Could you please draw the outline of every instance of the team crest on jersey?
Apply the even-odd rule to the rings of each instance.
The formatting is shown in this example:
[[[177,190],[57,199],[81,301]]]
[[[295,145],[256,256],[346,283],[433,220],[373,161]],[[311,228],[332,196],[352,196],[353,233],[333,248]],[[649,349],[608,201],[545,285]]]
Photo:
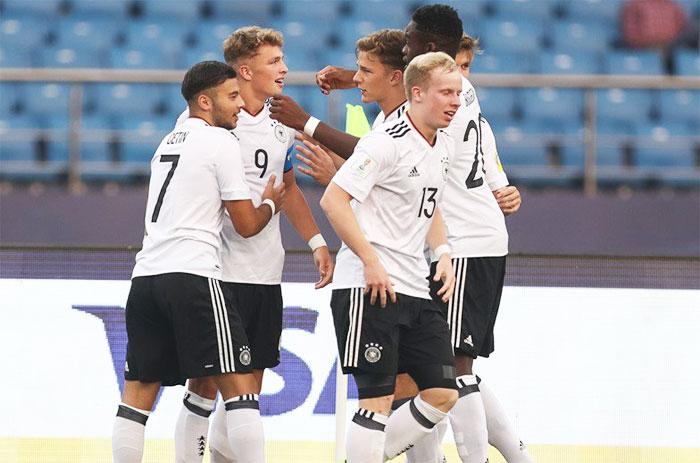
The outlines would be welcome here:
[[[250,365],[251,361],[251,355],[250,350],[248,346],[244,346],[239,349],[240,353],[239,358],[241,364],[245,366],[246,366]]]
[[[476,97],[475,94],[473,87],[464,92],[463,95],[466,106],[468,106],[474,102]]]
[[[448,178],[449,166],[450,161],[448,156],[443,156],[441,159],[441,168],[442,180],[446,182]]]
[[[288,141],[288,135],[285,129],[282,125],[278,124],[275,124],[274,129],[275,136],[280,142],[285,143]]]
[[[381,359],[383,347],[377,343],[371,343],[365,344],[366,350],[365,348],[364,356],[367,362],[372,363],[376,363]]]

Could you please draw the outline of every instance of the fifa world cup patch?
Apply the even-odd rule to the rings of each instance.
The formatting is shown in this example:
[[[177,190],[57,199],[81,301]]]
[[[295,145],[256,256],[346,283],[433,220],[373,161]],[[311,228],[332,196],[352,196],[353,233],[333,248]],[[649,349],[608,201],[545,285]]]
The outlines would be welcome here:
[[[364,356],[367,362],[372,363],[376,363],[381,359],[383,347],[377,343],[371,343],[365,344],[366,350],[365,348]]]
[[[449,166],[450,162],[449,157],[445,155],[441,159],[441,166],[442,180],[446,182],[448,178]]]
[[[353,166],[353,172],[361,178],[365,178],[372,172],[377,168],[377,163],[372,159],[368,157],[364,157],[356,160]]]
[[[249,347],[250,346],[243,346],[238,350],[240,351],[239,358],[241,364],[246,366],[250,365],[251,361],[251,353]]]

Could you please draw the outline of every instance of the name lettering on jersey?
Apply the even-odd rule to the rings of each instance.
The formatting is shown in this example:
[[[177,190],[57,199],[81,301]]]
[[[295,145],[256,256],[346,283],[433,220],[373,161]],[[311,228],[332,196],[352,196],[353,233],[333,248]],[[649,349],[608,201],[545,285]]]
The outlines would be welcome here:
[[[408,177],[410,178],[419,177],[420,175],[420,173],[418,171],[416,166],[414,166],[409,173]]]
[[[166,143],[167,144],[176,144],[183,143],[187,137],[189,132],[175,132],[171,134]]]
[[[411,130],[406,121],[402,119],[400,122],[389,128],[385,131],[394,138],[398,138],[402,137]]]
[[[288,139],[288,135],[285,129],[282,125],[278,124],[274,124],[274,133],[277,140],[283,143],[287,143]]]
[[[465,102],[465,105],[468,106],[472,104],[475,100],[476,98],[475,93],[473,88],[471,88],[462,94]]]
[[[366,157],[368,158],[362,159],[363,160],[358,159],[353,167],[354,173],[361,178],[364,178],[377,168],[377,164],[372,158]]]

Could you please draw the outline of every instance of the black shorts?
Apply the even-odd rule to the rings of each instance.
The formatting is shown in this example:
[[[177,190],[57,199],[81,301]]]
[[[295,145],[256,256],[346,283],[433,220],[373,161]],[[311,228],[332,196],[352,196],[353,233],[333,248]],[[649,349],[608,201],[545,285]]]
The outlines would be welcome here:
[[[252,368],[257,369],[272,368],[280,364],[280,340],[282,331],[283,315],[283,306],[281,285],[271,285],[223,282],[222,286],[231,298],[241,317],[244,329],[248,339],[252,355]]]
[[[339,354],[341,359],[342,370],[346,374],[364,373],[379,376],[394,376],[399,372],[406,372],[412,375],[416,369],[425,370],[425,367],[432,367],[432,371],[440,371],[445,378],[436,378],[437,382],[445,380],[448,388],[454,383],[454,362],[454,356],[449,343],[449,329],[438,306],[432,300],[397,294],[397,303],[388,302],[386,308],[381,308],[378,301],[374,306],[369,303],[369,294],[363,295],[363,288],[333,290],[331,302]]]
[[[126,308],[126,323],[128,339],[125,373],[125,379],[146,382],[160,382],[165,386],[184,383],[186,378],[209,376],[225,373],[249,373],[251,369],[251,352],[237,308],[222,290],[218,280],[185,273],[169,273],[152,276],[136,277],[132,281]]]
[[[456,354],[468,355],[473,358],[489,356],[494,350],[494,329],[504,283],[506,263],[506,256],[496,257],[456,258],[452,260],[456,278],[455,293],[446,305],[435,295],[442,282],[434,282],[432,278],[435,273],[436,262],[431,265],[431,295],[439,304],[450,327],[450,342]]]

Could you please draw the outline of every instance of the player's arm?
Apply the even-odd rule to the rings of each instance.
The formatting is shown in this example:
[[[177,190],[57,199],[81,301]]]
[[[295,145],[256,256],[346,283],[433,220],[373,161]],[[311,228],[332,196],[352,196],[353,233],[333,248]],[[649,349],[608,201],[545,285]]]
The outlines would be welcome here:
[[[262,203],[256,208],[250,199],[232,200],[224,200],[224,205],[229,214],[230,218],[237,233],[243,237],[248,238],[257,234],[268,224],[273,215],[283,208],[286,194],[286,191],[284,182],[277,186],[274,185],[276,178],[275,174],[271,176],[262,195]]]
[[[305,133],[318,141],[336,153],[344,159],[349,158],[358,142],[358,138],[336,129],[323,122],[311,117],[299,104],[290,97],[286,95],[279,95],[272,98],[270,104],[270,117],[291,128]],[[314,128],[310,126],[306,127],[308,123],[318,121]]]
[[[494,134],[488,121],[481,115],[482,133],[482,145],[484,165],[486,180],[494,195],[504,215],[510,215],[518,211],[522,202],[520,193],[515,186],[509,185],[507,177],[499,158]]]
[[[331,282],[332,278],[334,265],[327,245],[321,234],[306,200],[301,190],[296,182],[293,168],[283,173],[283,179],[286,192],[285,199],[285,204],[283,210],[287,218],[302,239],[308,243],[313,253],[314,262],[319,272],[319,279],[315,285],[316,289],[322,288]]]
[[[396,302],[396,297],[392,283],[376,252],[364,235],[358,223],[349,202],[353,197],[334,182],[330,182],[320,202],[321,207],[338,236],[363,262],[365,278],[365,293],[370,292],[370,303],[374,304],[379,296],[380,306],[385,307],[387,302],[387,293],[392,302]]]
[[[438,281],[442,280],[443,285],[437,293],[445,303],[449,300],[454,290],[455,282],[455,278],[451,260],[451,249],[448,243],[445,226],[441,214],[440,209],[436,208],[426,240],[428,245],[437,258],[437,264],[434,281]]]

